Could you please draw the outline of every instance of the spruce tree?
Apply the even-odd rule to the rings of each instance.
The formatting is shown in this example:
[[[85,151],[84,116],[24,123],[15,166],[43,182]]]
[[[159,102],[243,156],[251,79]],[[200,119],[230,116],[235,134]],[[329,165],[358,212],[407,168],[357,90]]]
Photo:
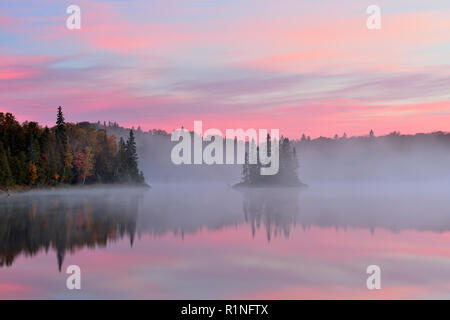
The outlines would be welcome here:
[[[65,151],[67,146],[67,142],[66,125],[64,116],[62,111],[62,107],[60,106],[59,105],[57,113],[56,130],[56,138],[58,145],[62,147],[61,151]]]
[[[132,182],[139,182],[138,158],[136,144],[133,130],[130,130],[129,136],[126,147],[127,160],[127,164],[128,174],[131,181]]]
[[[65,156],[67,149],[68,142],[67,138],[65,118],[64,117],[61,106],[59,106],[57,112],[57,117],[55,133],[57,147],[55,155],[57,167],[57,171],[54,177],[56,182],[60,179],[63,183],[67,176],[65,162]]]

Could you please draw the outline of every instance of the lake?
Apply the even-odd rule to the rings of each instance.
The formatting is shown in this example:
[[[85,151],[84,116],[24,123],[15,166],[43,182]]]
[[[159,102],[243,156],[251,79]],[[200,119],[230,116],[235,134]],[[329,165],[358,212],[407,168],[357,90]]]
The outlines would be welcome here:
[[[238,190],[219,184],[156,184],[149,190],[119,188],[103,189],[97,188],[27,192],[0,197],[0,298],[55,299],[285,299],[409,299],[450,298],[450,199],[447,185],[352,185],[328,184],[312,185],[307,189],[264,189]],[[68,265],[78,265],[81,269],[81,290],[67,290],[66,284]],[[378,265],[381,270],[381,290],[369,290],[366,285],[368,265]]]

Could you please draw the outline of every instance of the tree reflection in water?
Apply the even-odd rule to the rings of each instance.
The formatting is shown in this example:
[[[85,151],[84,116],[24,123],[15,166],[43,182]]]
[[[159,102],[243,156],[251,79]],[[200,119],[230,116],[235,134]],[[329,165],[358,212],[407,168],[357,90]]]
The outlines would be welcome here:
[[[16,258],[21,254],[28,256],[34,256],[44,249],[46,253],[50,248],[56,251],[58,266],[60,272],[66,252],[74,252],[84,247],[94,248],[106,246],[108,242],[121,239],[127,235],[132,247],[136,228],[136,221],[141,194],[137,193],[122,193],[120,197],[113,193],[94,191],[96,192],[46,193],[31,193],[27,195],[15,195],[5,200],[0,201],[0,266],[11,266]]]
[[[281,235],[288,237],[292,230],[295,226],[297,217],[299,210],[298,201],[299,191],[295,188],[250,188],[241,190],[244,196],[243,207],[245,221],[251,225],[252,232],[252,236],[255,236],[256,230],[260,228],[262,224],[265,228],[267,239],[269,242],[273,236],[275,237]]]
[[[281,235],[288,236],[295,225],[298,212],[298,191],[290,190],[252,189],[234,190],[214,189],[207,193],[183,187],[155,188],[148,192],[137,190],[133,191],[119,190],[94,189],[87,192],[82,190],[66,192],[42,192],[19,194],[0,199],[0,266],[11,266],[20,254],[31,257],[42,251],[55,250],[60,272],[66,252],[73,253],[85,247],[92,249],[99,247],[106,247],[108,243],[128,238],[132,247],[135,235],[149,234],[155,236],[162,236],[171,232],[176,235],[194,234],[203,228],[215,230],[234,225],[243,224],[251,225],[253,237],[259,227],[264,226],[268,241],[275,236]]]

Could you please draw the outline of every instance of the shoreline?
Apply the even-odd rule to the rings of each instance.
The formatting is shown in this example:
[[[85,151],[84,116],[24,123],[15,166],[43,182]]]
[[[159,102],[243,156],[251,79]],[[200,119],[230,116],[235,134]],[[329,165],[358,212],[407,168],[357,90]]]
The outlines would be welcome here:
[[[96,184],[82,185],[78,184],[74,185],[62,184],[61,185],[47,186],[26,186],[0,187],[0,197],[13,195],[14,194],[26,193],[36,191],[46,191],[69,190],[86,190],[99,188],[122,189],[127,188],[140,189],[144,189],[148,190],[151,189],[151,186],[147,184]]]

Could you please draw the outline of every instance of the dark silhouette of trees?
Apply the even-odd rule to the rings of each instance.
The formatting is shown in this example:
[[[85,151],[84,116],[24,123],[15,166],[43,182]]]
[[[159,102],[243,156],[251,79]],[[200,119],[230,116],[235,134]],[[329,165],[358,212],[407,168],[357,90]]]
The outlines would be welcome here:
[[[66,125],[64,116],[62,111],[62,107],[60,106],[59,106],[57,111],[57,115],[56,128],[55,130],[57,143],[59,147],[63,148],[63,150],[65,150],[67,146],[67,142]]]
[[[126,145],[126,149],[127,163],[129,177],[132,179],[137,179],[138,175],[139,175],[138,166],[138,158],[136,145],[133,128],[131,129],[129,133],[129,137]]]
[[[302,134],[301,141],[304,142],[307,140],[307,139],[305,135],[306,134]]]
[[[0,142],[0,185],[11,185],[13,182],[13,178],[12,174],[8,160],[7,154],[6,153],[2,142]]]
[[[273,175],[261,175],[261,168],[270,166],[270,164],[261,164],[259,156],[259,149],[263,148],[267,149],[267,155],[270,157],[272,153],[272,142],[269,135],[267,136],[266,142],[257,147],[257,160],[255,164],[250,163],[249,158],[249,153],[246,153],[242,171],[242,181],[235,186],[305,186],[300,181],[298,177],[297,171],[299,167],[296,149],[292,147],[290,140],[287,138],[281,137],[281,141],[279,143],[279,172]],[[254,142],[252,141],[249,146],[250,152],[255,148]]]
[[[126,143],[123,138],[120,138],[117,156],[117,174],[119,181],[129,183],[129,182],[138,183],[144,183],[145,179],[143,173],[138,168],[138,157],[134,131],[130,129],[129,134],[130,135]]]

